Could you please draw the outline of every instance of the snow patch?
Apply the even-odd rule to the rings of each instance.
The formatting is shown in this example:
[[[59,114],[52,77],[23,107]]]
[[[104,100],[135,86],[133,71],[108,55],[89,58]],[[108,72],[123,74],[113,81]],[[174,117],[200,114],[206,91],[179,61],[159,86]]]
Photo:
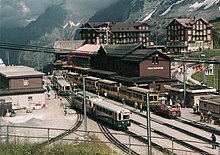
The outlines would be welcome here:
[[[156,10],[156,9],[149,14],[147,15],[146,13],[147,16],[140,22],[144,22],[151,18],[151,17]]]
[[[63,26],[64,29],[69,25],[70,28],[79,26],[80,24],[81,23],[76,23],[76,24],[72,21],[70,21]]]
[[[172,4],[167,10],[163,12],[160,16],[166,15],[172,8],[173,6],[178,4],[186,0],[181,0],[177,1],[177,2]]]
[[[188,7],[192,10],[190,11],[195,10],[196,10],[204,6],[204,9],[207,9],[216,4],[220,1],[220,0],[205,0],[205,1],[200,3],[196,2]]]

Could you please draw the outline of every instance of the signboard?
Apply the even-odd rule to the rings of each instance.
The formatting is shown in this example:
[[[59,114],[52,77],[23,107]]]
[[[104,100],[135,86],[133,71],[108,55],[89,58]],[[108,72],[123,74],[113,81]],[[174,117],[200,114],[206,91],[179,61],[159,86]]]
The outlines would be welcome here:
[[[205,75],[213,75],[213,71],[214,65],[212,64],[208,64],[210,65],[206,66],[205,71]]]

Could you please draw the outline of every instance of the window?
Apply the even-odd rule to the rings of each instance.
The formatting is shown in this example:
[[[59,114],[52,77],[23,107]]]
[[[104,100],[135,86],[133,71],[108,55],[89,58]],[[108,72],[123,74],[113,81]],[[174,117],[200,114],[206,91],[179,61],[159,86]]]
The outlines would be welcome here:
[[[26,77],[23,81],[24,86],[28,86],[29,84],[29,79],[27,78]]]
[[[28,96],[28,101],[33,101],[33,97],[32,96]]]
[[[154,54],[156,55],[152,57],[152,64],[158,64],[159,60],[158,62],[158,54]]]

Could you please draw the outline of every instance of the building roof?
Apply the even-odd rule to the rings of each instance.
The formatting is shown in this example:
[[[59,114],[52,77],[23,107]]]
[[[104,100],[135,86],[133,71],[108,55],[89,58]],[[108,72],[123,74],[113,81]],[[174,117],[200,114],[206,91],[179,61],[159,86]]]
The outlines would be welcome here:
[[[114,80],[115,80],[119,82],[124,83],[131,85],[130,84],[138,86],[146,86],[150,83],[155,83],[170,82],[177,82],[177,80],[175,79],[166,78],[162,77],[155,76],[139,77],[130,77],[118,76],[114,76]]]
[[[216,92],[216,89],[212,88],[208,88],[207,86],[195,85],[188,85],[187,83],[186,88],[186,92],[193,93],[205,93]],[[184,85],[182,84],[178,84],[176,85],[165,85],[164,87],[168,90],[170,90],[180,92],[184,92]]]
[[[124,22],[89,22],[84,25],[85,28],[87,24],[90,28],[94,28],[95,31],[101,32],[105,32],[107,30],[105,29],[101,29],[103,28],[101,27],[108,27],[110,32],[128,32],[128,31],[132,32],[139,31],[137,32],[144,31],[149,31],[148,29],[142,30],[138,29],[138,27],[144,24],[145,25],[148,27],[149,27],[149,25],[143,22],[126,22],[128,23]],[[100,30],[97,28],[101,28]]]
[[[133,50],[139,47],[141,45],[137,44],[115,44],[111,45],[113,44],[109,44],[107,45],[102,45],[104,49],[109,56],[122,57],[124,56]]]
[[[85,40],[67,40],[65,41],[55,41],[54,45],[55,51],[55,53],[70,53],[68,52],[73,51],[82,46],[85,42]]]
[[[202,97],[199,99],[210,103],[211,103],[220,105],[220,95],[216,95],[214,96],[213,95],[209,96]]]
[[[196,19],[192,18],[175,18],[174,21],[173,19],[171,23],[176,20],[178,22],[183,26],[187,28],[191,28],[193,24],[200,20],[201,20],[207,24],[207,26],[212,27],[212,24],[205,20],[206,19],[200,18]]]
[[[0,67],[0,75],[1,75],[7,78],[22,77],[33,77],[46,75],[44,73],[37,71],[32,68],[25,66],[6,66],[4,67]]]
[[[87,54],[97,53],[101,46],[100,44],[86,44],[76,49],[77,50],[73,53],[89,53]]]
[[[136,49],[136,50],[130,53],[123,58],[122,59],[122,60],[127,61],[136,61],[138,62],[142,60],[156,52],[155,50],[151,49]]]

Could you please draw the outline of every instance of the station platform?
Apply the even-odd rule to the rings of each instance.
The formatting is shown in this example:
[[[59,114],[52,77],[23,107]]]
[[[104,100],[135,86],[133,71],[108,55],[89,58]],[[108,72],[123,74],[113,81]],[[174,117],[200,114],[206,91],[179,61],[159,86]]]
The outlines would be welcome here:
[[[181,118],[184,119],[193,121],[204,126],[208,126],[209,127],[214,128],[220,131],[220,125],[216,125],[214,124],[214,120],[210,123],[206,123],[200,122],[200,115],[195,113],[194,113],[192,108],[181,108]]]

